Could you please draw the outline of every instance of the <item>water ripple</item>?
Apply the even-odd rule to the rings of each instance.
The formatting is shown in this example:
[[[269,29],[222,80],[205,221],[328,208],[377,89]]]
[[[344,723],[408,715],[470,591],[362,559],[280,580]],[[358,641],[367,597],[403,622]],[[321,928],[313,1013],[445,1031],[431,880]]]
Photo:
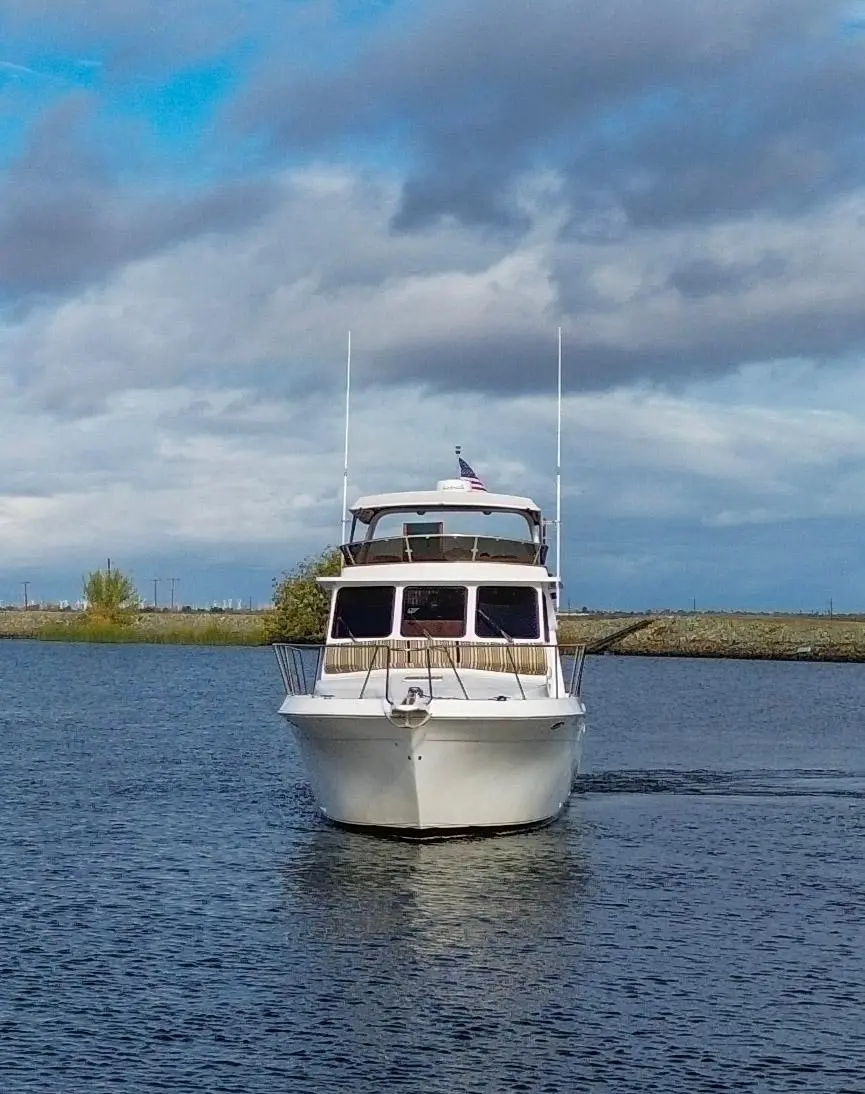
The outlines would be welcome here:
[[[596,712],[589,739],[588,770],[561,822],[539,831],[495,839],[420,844],[379,840],[331,828],[319,819],[289,737],[273,712],[280,696],[267,651],[49,647],[10,642],[0,646],[0,779],[0,1091],[4,1094],[363,1092],[556,1092],[856,1091],[865,1089],[861,1018],[865,1004],[865,786],[859,675],[833,667],[650,663],[606,658],[594,661],[586,678]],[[806,670],[811,686],[791,704],[791,672]],[[635,719],[633,697],[650,695]]]
[[[575,779],[573,789],[578,794],[657,794],[730,796],[835,797],[865,799],[865,773],[851,773],[843,771],[795,770],[767,770],[715,771],[709,770],[624,770],[580,775]]]

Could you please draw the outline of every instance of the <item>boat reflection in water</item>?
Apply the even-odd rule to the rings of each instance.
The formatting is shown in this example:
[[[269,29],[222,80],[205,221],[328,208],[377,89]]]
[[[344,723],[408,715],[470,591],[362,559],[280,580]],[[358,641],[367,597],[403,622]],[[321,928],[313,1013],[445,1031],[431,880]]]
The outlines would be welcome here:
[[[452,954],[462,950],[483,966],[507,936],[533,947],[576,942],[588,885],[588,868],[577,831],[565,820],[562,824],[506,837],[428,842],[384,840],[328,827],[314,830],[295,849],[293,861],[284,868],[285,891],[292,919],[304,921],[306,929],[326,936],[332,943],[381,942],[418,955]],[[556,962],[561,957],[550,951],[547,961]]]

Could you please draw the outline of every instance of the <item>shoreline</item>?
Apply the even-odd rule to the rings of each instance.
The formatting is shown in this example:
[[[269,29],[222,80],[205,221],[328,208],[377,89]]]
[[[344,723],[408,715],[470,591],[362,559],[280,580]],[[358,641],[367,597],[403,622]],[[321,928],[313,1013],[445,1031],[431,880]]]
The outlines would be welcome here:
[[[752,613],[694,613],[647,615],[562,615],[559,621],[560,642],[586,644],[589,652],[606,653],[628,656],[685,657],[745,660],[810,661],[845,663],[865,663],[865,617]],[[592,651],[592,645],[601,645],[624,629],[630,630],[607,647]]]
[[[588,654],[601,655],[720,658],[725,659],[823,661],[845,663],[865,663],[865,616],[839,616],[748,613],[739,612],[663,614],[615,613],[562,614],[559,618],[559,638],[561,645],[586,644]],[[247,646],[266,645],[263,628],[268,612],[143,612],[136,623],[122,627],[106,627],[88,623],[82,612],[67,611],[0,609],[0,638],[58,641]]]

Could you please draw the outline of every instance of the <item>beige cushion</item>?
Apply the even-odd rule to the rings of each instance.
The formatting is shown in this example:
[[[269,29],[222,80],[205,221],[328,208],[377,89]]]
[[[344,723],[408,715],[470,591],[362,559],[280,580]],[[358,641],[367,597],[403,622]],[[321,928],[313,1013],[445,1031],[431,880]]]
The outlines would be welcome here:
[[[535,645],[474,644],[448,641],[434,642],[429,646],[429,667],[434,670],[448,669],[453,667],[510,673],[515,672],[528,675],[546,675],[547,667],[546,648]],[[371,668],[416,669],[427,670],[427,641],[404,639],[393,639],[379,642],[342,643],[325,647],[324,668],[326,673],[368,672]]]
[[[503,672],[516,672],[529,675],[546,675],[547,669],[546,649],[542,646],[526,645],[487,644],[466,646],[460,650],[462,667],[481,670]]]

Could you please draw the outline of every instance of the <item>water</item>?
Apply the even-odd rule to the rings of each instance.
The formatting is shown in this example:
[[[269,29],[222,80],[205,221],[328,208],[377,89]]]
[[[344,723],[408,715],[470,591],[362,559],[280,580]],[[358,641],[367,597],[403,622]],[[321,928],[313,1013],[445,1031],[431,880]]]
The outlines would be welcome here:
[[[281,696],[269,650],[63,646],[5,642],[0,654],[0,1092],[137,1092],[512,1092],[865,1091],[865,669],[855,666],[594,658],[588,664],[584,683],[591,714],[584,775],[565,818],[541,832],[492,840],[418,845],[384,842],[331,829],[318,819],[289,737],[274,712]]]

